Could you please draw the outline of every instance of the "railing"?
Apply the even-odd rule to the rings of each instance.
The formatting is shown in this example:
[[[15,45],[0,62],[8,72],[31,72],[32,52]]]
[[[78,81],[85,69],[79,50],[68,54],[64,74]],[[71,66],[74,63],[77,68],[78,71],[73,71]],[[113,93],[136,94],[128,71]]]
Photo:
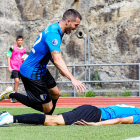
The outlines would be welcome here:
[[[90,37],[88,36],[89,37],[85,37],[85,41],[84,43],[85,49],[84,53],[85,51],[85,55],[84,62],[86,64],[74,65],[67,65],[68,67],[72,67],[73,69],[73,75],[75,78],[76,74],[75,68],[78,67],[85,67],[85,70],[84,81],[80,81],[86,84],[87,83],[89,87],[88,88],[90,91],[91,89],[91,85],[89,84],[94,83],[115,83],[120,82],[118,83],[127,82],[139,82],[139,90],[138,88],[139,95],[140,97],[140,63],[128,63],[112,64],[90,64],[90,59],[91,61],[90,54]],[[91,67],[96,66],[131,66],[129,65],[133,66],[134,66],[134,65],[139,67],[139,76],[138,80],[109,80],[99,81],[95,81],[91,80],[90,74],[91,76]],[[0,84],[12,84],[14,87],[14,80],[11,81],[13,82],[0,82]],[[56,83],[71,83],[71,81],[56,81]],[[76,95],[76,91],[74,87],[73,88],[74,98]],[[7,66],[0,66],[0,68],[7,68]],[[54,65],[49,65],[46,67],[54,67]],[[86,49],[88,49],[88,51],[86,54]],[[87,72],[87,68],[88,70],[88,75]],[[87,59],[88,57],[88,61]],[[21,81],[20,83],[22,83]]]
[[[139,76],[139,80],[111,80],[97,81],[91,81],[90,78],[90,67],[93,66],[126,66],[130,65],[128,66],[132,65],[130,66],[138,65],[139,67],[139,74],[140,72],[140,63],[124,63],[120,64],[85,64],[81,65],[83,64],[79,65],[66,65],[69,67],[73,67],[73,74],[74,78],[76,76],[75,67],[85,67],[85,71],[86,71],[86,67],[88,67],[88,77],[89,81],[86,80],[87,76],[86,78],[86,72],[85,75],[85,81],[80,81],[84,83],[89,83],[89,90],[91,90],[90,82],[91,83],[115,83],[120,82],[118,83],[127,82],[139,82],[139,97],[140,95],[140,73]],[[57,83],[71,83],[71,81],[57,81]],[[74,98],[76,93],[75,88],[73,89],[74,93]],[[48,67],[53,67],[53,65],[49,65]]]
[[[123,63],[119,64],[88,64],[72,65],[66,65],[69,67],[73,67],[73,75],[75,78],[76,74],[75,68],[78,67],[85,67],[85,79],[84,81],[80,81],[86,84],[87,82],[89,85],[89,90],[91,90],[90,82],[91,83],[115,83],[120,82],[118,83],[127,82],[139,82],[139,97],[140,95],[140,73],[139,75],[139,79],[137,80],[112,80],[96,81],[90,80],[90,67],[95,66],[128,66],[132,65],[130,66],[138,65],[139,67],[139,74],[140,72],[140,63]],[[13,82],[0,82],[0,84],[7,84],[11,83],[10,84],[14,85],[14,80],[11,81]],[[56,83],[71,83],[71,81],[56,81]],[[76,91],[74,86],[73,88],[74,98],[76,95]],[[89,79],[88,81],[86,80],[87,78],[86,70],[88,66],[88,79]],[[56,67],[53,65],[49,65],[46,67]],[[7,68],[7,66],[0,66],[0,68]],[[20,83],[22,83],[21,81]]]

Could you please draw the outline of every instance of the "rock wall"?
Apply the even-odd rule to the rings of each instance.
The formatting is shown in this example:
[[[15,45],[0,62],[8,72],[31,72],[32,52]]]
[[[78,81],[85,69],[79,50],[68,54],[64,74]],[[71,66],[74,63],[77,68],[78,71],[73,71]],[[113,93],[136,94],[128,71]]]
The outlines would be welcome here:
[[[85,37],[90,37],[90,63],[95,64],[101,64],[103,63],[107,64],[118,63],[139,63],[140,41],[140,10],[139,8],[140,4],[140,0],[74,0],[0,0],[0,50],[0,66],[7,66],[7,61],[6,54],[10,46],[15,43],[16,35],[24,35],[24,47],[26,47],[28,52],[30,51],[36,39],[43,29],[52,23],[61,20],[64,11],[70,8],[74,8],[80,12],[83,18],[80,25],[78,30],[70,35],[65,35],[63,38],[61,47],[62,49],[62,54],[64,59],[68,65],[73,64],[84,64],[85,60],[84,53]],[[94,72],[96,68],[98,72],[98,76],[99,80],[138,80],[138,66],[100,66],[98,67],[91,67],[91,81],[95,77]],[[100,86],[103,88],[122,88],[122,87],[139,89],[137,83],[123,83],[110,84],[102,83]],[[10,81],[9,76],[8,70],[2,69],[0,80],[2,82]],[[76,77],[84,82],[84,68],[78,67],[76,70]],[[57,70],[51,69],[52,72],[55,76],[56,80],[66,80],[65,78],[61,78]],[[65,86],[66,90],[71,90],[71,84],[69,87]],[[92,86],[94,88],[96,87],[93,83]],[[64,86],[59,85],[61,89]],[[1,89],[4,87],[2,84],[1,88]],[[87,55],[87,61],[88,59],[88,53]],[[69,69],[72,71],[72,68]]]

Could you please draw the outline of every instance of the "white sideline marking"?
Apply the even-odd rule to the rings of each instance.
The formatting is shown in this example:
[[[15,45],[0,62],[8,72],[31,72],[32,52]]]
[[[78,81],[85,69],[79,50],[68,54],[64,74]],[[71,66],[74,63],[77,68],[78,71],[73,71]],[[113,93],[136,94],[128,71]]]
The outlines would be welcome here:
[[[140,135],[139,137],[135,137],[127,139],[124,140],[140,140]]]

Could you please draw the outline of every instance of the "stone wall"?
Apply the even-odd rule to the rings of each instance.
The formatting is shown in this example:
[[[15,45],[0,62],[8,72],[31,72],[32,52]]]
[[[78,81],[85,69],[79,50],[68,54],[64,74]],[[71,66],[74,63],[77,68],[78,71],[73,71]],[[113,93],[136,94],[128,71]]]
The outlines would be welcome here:
[[[36,39],[43,29],[52,23],[61,20],[64,11],[70,8],[74,8],[80,12],[83,18],[78,30],[76,32],[72,32],[71,36],[65,35],[63,38],[61,47],[63,57],[67,64],[84,64],[85,59],[84,56],[84,38],[88,36],[90,37],[90,63],[97,64],[103,63],[107,64],[116,63],[139,63],[140,41],[140,10],[139,8],[140,4],[140,0],[74,0],[0,0],[0,50],[0,66],[7,66],[7,61],[6,54],[10,46],[15,43],[15,39],[17,35],[24,35],[24,47],[26,47],[28,52],[30,51]],[[99,80],[125,80],[138,79],[138,66],[115,66],[105,67],[99,67],[91,67],[91,81],[95,77],[94,74],[96,68],[98,72],[98,76]],[[103,83],[100,85],[102,89],[107,88],[134,88],[138,89],[138,83],[121,83],[111,84]],[[10,75],[7,71],[2,69],[0,75],[0,81],[10,81],[9,76]],[[84,68],[76,68],[76,79],[84,80]],[[57,70],[50,69],[55,76],[55,80],[67,80],[61,77]],[[71,90],[72,86],[70,85],[67,87],[66,85],[67,90]],[[97,88],[93,83],[91,88]],[[1,85],[0,90],[6,87]],[[64,86],[59,85],[61,89]],[[72,71],[72,68],[69,69]]]

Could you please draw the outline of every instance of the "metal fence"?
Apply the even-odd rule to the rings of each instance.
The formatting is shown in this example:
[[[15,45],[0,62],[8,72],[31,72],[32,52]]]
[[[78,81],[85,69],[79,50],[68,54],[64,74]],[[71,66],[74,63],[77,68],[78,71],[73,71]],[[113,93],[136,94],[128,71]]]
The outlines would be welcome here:
[[[84,43],[85,49],[84,48],[85,54],[85,61],[84,59],[85,64],[73,65],[67,65],[67,66],[72,68],[74,78],[75,76],[76,78],[76,68],[80,67],[84,68],[84,74],[83,79],[85,80],[81,80],[86,86],[89,92],[92,88],[91,84],[94,83],[120,83],[133,82],[137,82],[139,86],[139,90],[134,90],[139,93],[139,97],[140,95],[140,74],[139,76],[140,70],[140,63],[127,63],[111,64],[90,64],[90,59],[91,61],[90,54],[90,39],[89,37],[85,37],[85,45]],[[138,77],[135,81],[132,77],[132,80],[128,79],[124,80],[106,80],[108,79],[102,80],[90,80],[92,79],[91,76],[91,72],[92,74],[91,67],[93,70],[93,67],[105,67],[107,66],[114,66],[112,67],[119,66],[137,66],[138,68]],[[56,81],[58,84],[71,83],[71,81],[60,80],[56,80]],[[13,87],[14,85],[14,81],[13,79],[10,83],[9,81],[3,82],[1,80],[0,84],[12,84]],[[75,98],[76,94],[76,91],[74,87],[73,88],[73,95]],[[0,66],[0,68],[6,68],[7,70],[7,66]],[[53,65],[49,65],[46,67],[50,67],[51,68],[55,66]],[[96,90],[96,92],[100,92],[102,90]],[[21,81],[20,83],[22,83]]]
[[[84,85],[88,84],[89,87],[88,88],[89,92],[91,89],[91,83],[115,83],[130,82],[135,82],[139,83],[139,88],[138,93],[139,91],[139,97],[140,95],[140,75],[139,75],[139,79],[137,80],[113,80],[95,81],[91,80],[90,75],[91,75],[90,72],[90,68],[94,66],[138,66],[139,68],[139,72],[140,74],[140,63],[131,63],[127,64],[85,64],[81,65],[83,64],[79,65],[68,65],[68,67],[72,67],[73,69],[73,75],[75,78],[76,74],[76,70],[75,72],[76,67],[85,67],[85,73],[84,77],[85,79],[84,81],[80,81],[86,84]],[[0,84],[10,84],[14,85],[14,80],[11,81],[13,82],[0,82]],[[63,83],[61,84],[67,83],[71,83],[71,81],[56,81],[56,83]],[[73,88],[74,98],[76,95],[76,91],[74,87]],[[7,66],[0,66],[0,68],[7,68]],[[48,67],[54,67],[54,65],[48,65]],[[88,78],[87,75],[86,71],[88,67]],[[20,83],[22,83],[21,81]]]

